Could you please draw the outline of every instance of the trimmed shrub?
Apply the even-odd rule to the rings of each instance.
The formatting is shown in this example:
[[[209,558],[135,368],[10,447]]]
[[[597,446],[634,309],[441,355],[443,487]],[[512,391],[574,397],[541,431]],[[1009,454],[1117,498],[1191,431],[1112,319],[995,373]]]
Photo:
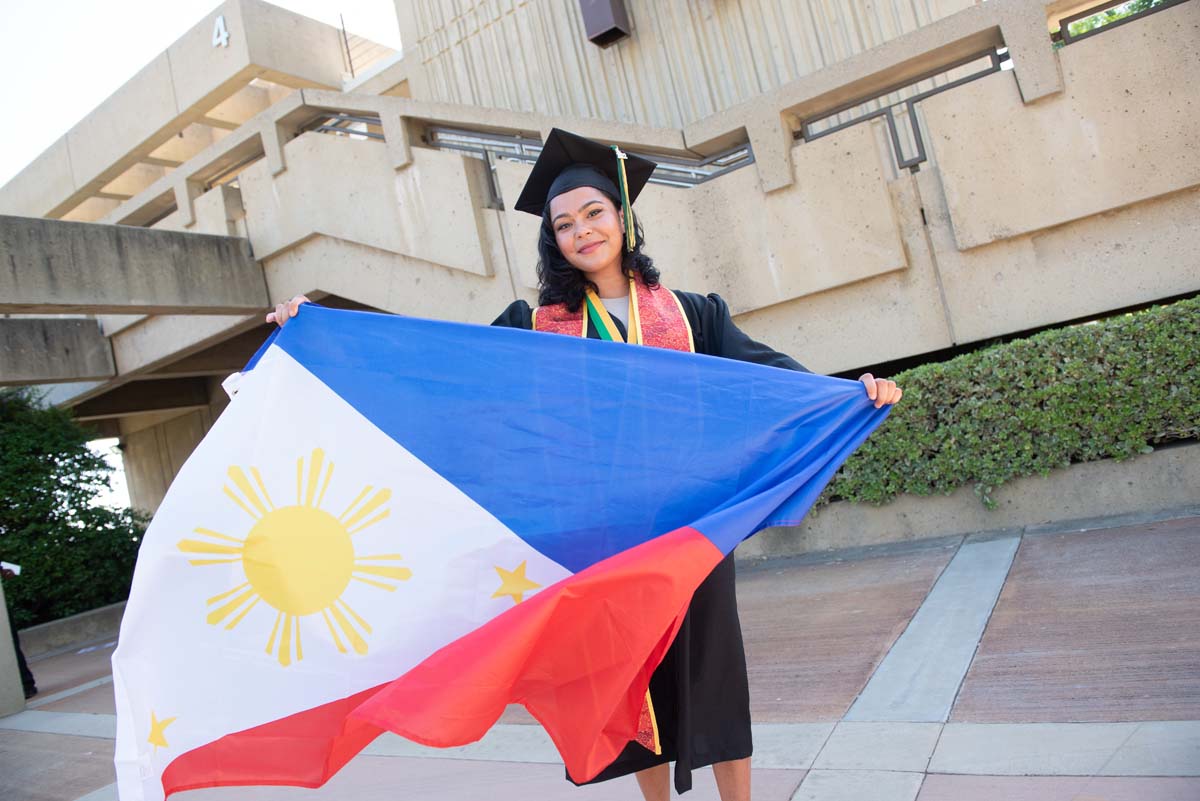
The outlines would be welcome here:
[[[1155,444],[1196,437],[1200,431],[1200,297],[1168,305],[1043,333],[960,356],[942,363],[923,365],[894,376],[905,395],[884,425],[846,462],[821,499],[884,504],[903,492],[916,495],[949,494],[960,486],[971,485],[986,507],[994,507],[993,490],[1016,477],[1039,475],[1075,463],[1111,458],[1120,460],[1153,450]]]
[[[109,485],[111,470],[105,460],[87,448],[90,432],[75,421],[68,411],[43,407],[28,389],[0,389],[0,498],[0,559],[21,565],[21,575],[3,581],[13,627],[22,628],[117,602],[127,597],[144,521],[132,510],[107,508],[95,501]]]

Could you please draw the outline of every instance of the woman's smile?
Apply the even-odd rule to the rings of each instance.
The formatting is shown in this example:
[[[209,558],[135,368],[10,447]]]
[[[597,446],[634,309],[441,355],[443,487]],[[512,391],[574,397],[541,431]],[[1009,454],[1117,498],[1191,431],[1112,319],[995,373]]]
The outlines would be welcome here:
[[[603,244],[603,240],[600,240],[586,244],[578,249],[577,252],[582,255],[590,254]]]

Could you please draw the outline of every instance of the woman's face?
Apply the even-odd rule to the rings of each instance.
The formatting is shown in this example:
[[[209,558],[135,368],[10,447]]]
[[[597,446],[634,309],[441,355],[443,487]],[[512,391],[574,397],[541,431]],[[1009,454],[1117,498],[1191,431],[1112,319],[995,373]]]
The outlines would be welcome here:
[[[615,266],[620,269],[624,232],[623,221],[614,203],[599,190],[589,187],[580,187],[554,197],[550,203],[551,224],[555,234],[557,246],[569,264],[587,274],[600,272]]]

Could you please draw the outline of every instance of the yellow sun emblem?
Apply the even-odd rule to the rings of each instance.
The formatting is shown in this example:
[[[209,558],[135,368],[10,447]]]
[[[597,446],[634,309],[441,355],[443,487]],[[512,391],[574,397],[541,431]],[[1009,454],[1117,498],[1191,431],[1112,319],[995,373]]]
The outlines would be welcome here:
[[[335,465],[325,462],[323,450],[313,449],[306,472],[305,458],[297,459],[296,505],[276,508],[256,467],[250,467],[254,485],[239,466],[230,466],[227,474],[237,491],[226,483],[223,492],[255,521],[245,540],[200,527],[193,531],[206,539],[182,539],[177,546],[182,552],[207,556],[189,560],[192,565],[242,563],[247,581],[207,600],[207,606],[214,606],[205,619],[214,626],[231,617],[224,628],[233,630],[261,600],[277,611],[266,649],[285,667],[303,658],[300,636],[300,618],[320,613],[339,652],[348,653],[343,637],[358,654],[366,654],[370,625],[341,598],[352,579],[389,592],[412,575],[408,568],[385,564],[403,558],[398,554],[357,556],[351,537],[389,516],[390,490],[367,486],[338,517],[320,508]]]

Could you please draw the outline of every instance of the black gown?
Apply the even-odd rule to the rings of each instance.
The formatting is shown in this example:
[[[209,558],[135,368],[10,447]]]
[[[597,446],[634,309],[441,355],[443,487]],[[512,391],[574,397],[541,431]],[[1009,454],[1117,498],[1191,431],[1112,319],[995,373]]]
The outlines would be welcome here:
[[[692,789],[691,769],[752,756],[752,745],[747,672],[736,598],[734,557],[731,552],[696,590],[677,637],[651,678],[650,688],[663,754],[658,755],[631,741],[615,761],[590,782],[604,781],[671,761],[675,762],[674,783],[678,794]],[[726,302],[716,294],[705,295],[675,291],[691,327],[696,352],[805,372],[805,368],[791,358],[751,339],[733,324]],[[492,324],[500,326],[532,329],[532,308],[523,300],[512,303]],[[588,319],[588,338],[601,339],[595,325]],[[613,320],[623,337],[627,334],[621,321]]]

